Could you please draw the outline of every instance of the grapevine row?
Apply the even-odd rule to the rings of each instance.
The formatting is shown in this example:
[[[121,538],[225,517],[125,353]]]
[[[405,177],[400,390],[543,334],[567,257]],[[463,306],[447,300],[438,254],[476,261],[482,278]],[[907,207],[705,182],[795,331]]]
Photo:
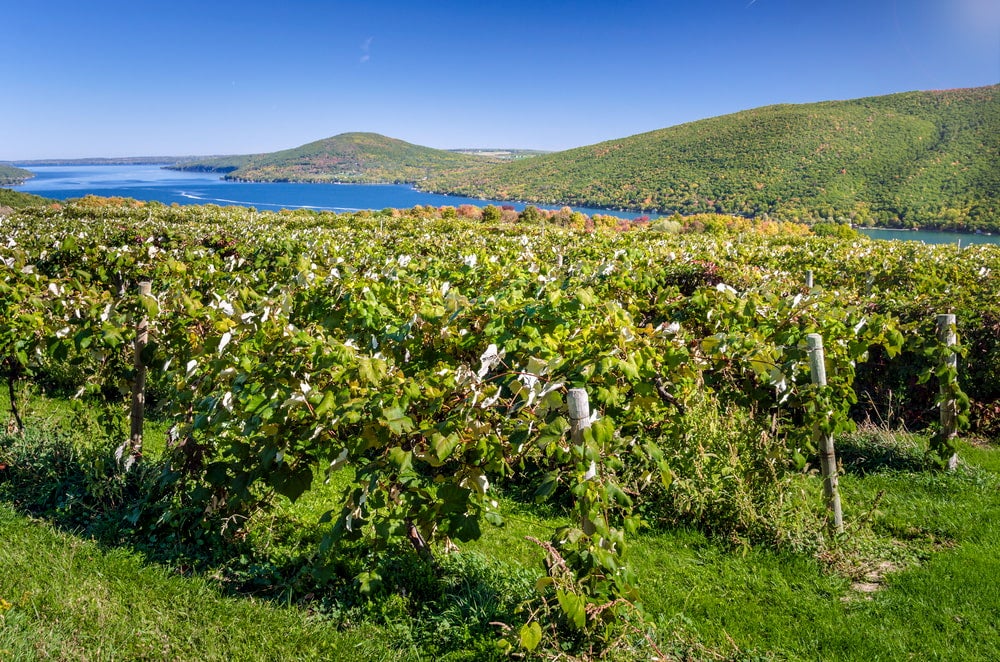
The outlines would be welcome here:
[[[220,513],[237,520],[278,494],[295,500],[321,477],[345,471],[348,486],[323,518],[331,524],[324,546],[365,538],[375,550],[405,539],[425,555],[440,541],[477,539],[484,521],[501,524],[496,486],[527,485],[537,499],[562,498],[571,503],[572,523],[552,536],[578,583],[558,600],[569,623],[588,629],[613,612],[584,608],[631,595],[632,579],[621,559],[627,534],[647,525],[639,505],[651,490],[669,495],[678,510],[702,516],[731,480],[756,480],[766,492],[772,477],[815,457],[814,432],[837,433],[852,426],[856,371],[873,353],[887,362],[902,352],[921,357],[916,370],[929,377],[939,348],[921,326],[951,288],[965,298],[991,292],[979,320],[998,314],[995,273],[1000,257],[995,249],[966,250],[953,257],[933,248],[783,235],[677,236],[648,232],[590,234],[528,226],[487,226],[440,218],[427,210],[393,214],[258,213],[243,209],[106,206],[86,201],[59,209],[26,211],[0,221],[0,352],[8,382],[64,364],[76,371],[80,393],[128,393],[136,374],[131,350],[139,320],[148,320],[148,341],[142,354],[159,414],[171,420],[174,448],[167,474],[179,508]],[[695,483],[690,470],[692,414],[708,400],[746,413],[769,435],[749,477],[713,476],[714,486]],[[565,399],[570,388],[585,388],[596,416],[592,426],[574,440]],[[825,339],[828,385],[811,385],[806,337],[815,332]],[[808,289],[801,280],[808,268],[821,286]],[[139,281],[152,282],[150,296],[136,296]]]

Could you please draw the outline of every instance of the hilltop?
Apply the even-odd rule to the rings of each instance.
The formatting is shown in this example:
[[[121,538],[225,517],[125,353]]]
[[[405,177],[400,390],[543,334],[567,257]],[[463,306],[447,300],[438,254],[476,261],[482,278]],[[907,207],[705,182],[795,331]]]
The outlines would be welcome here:
[[[0,186],[6,186],[17,185],[34,176],[30,171],[4,164],[0,164]]]
[[[431,190],[485,198],[646,210],[656,213],[720,212],[750,215],[772,214],[786,219],[817,220],[830,218],[882,225],[940,227],[970,230],[1000,227],[1000,85],[981,88],[906,93],[844,101],[762,107],[533,158],[438,175],[422,186]]]
[[[173,169],[225,173],[227,179],[269,182],[289,181],[308,182],[343,182],[366,183],[374,182],[415,183],[452,170],[467,170],[499,159],[420,146],[373,133],[345,133],[333,137],[306,144],[296,148],[265,154],[223,157],[176,165]]]

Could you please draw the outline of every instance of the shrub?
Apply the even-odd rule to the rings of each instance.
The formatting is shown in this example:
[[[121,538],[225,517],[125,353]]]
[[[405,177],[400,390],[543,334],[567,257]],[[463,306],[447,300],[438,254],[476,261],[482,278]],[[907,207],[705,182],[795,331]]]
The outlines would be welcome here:
[[[725,406],[707,396],[686,410],[680,429],[687,431],[672,444],[660,441],[669,470],[669,478],[662,482],[652,484],[651,493],[641,500],[644,518],[655,525],[688,524],[736,540],[774,540],[777,524],[782,519],[782,504],[790,484],[785,443],[753,417],[750,411],[733,406]]]
[[[850,226],[846,224],[825,222],[821,222],[813,224],[811,229],[813,233],[819,236],[827,236],[845,239],[853,239],[858,237],[859,233]]]

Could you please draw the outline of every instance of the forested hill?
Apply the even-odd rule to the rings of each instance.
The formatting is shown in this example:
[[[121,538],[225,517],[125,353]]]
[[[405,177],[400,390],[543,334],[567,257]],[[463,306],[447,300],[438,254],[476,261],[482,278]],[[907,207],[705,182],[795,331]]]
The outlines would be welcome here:
[[[399,140],[372,133],[345,133],[292,149],[266,154],[217,158],[178,165],[174,169],[220,172],[227,173],[227,179],[262,181],[339,182],[419,182],[431,176],[455,169],[465,170],[483,163],[497,161],[482,156],[458,153],[415,145]]]
[[[17,185],[34,176],[34,174],[29,171],[9,165],[0,164],[0,186],[6,186]]]
[[[831,218],[893,226],[947,227],[968,230],[1000,228],[1000,85],[981,88],[906,93],[844,101],[763,107],[534,158],[440,175],[425,183],[423,188],[478,197],[648,210],[656,213],[712,211],[756,215],[767,213],[789,219],[813,220]]]
[[[57,203],[56,200],[46,198],[35,195],[12,190],[7,188],[0,188],[0,213],[14,209],[21,209],[38,206]]]

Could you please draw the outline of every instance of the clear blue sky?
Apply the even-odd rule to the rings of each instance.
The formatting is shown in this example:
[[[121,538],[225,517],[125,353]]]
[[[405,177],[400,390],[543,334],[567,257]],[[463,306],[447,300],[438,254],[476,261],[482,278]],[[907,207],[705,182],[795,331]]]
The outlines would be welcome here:
[[[798,0],[436,1],[432,2],[257,0],[0,1],[0,160],[60,157],[247,153],[278,150],[347,131],[372,131],[437,148],[498,147],[564,149],[762,105],[852,98],[912,90],[981,86],[1000,82],[1000,0]]]

